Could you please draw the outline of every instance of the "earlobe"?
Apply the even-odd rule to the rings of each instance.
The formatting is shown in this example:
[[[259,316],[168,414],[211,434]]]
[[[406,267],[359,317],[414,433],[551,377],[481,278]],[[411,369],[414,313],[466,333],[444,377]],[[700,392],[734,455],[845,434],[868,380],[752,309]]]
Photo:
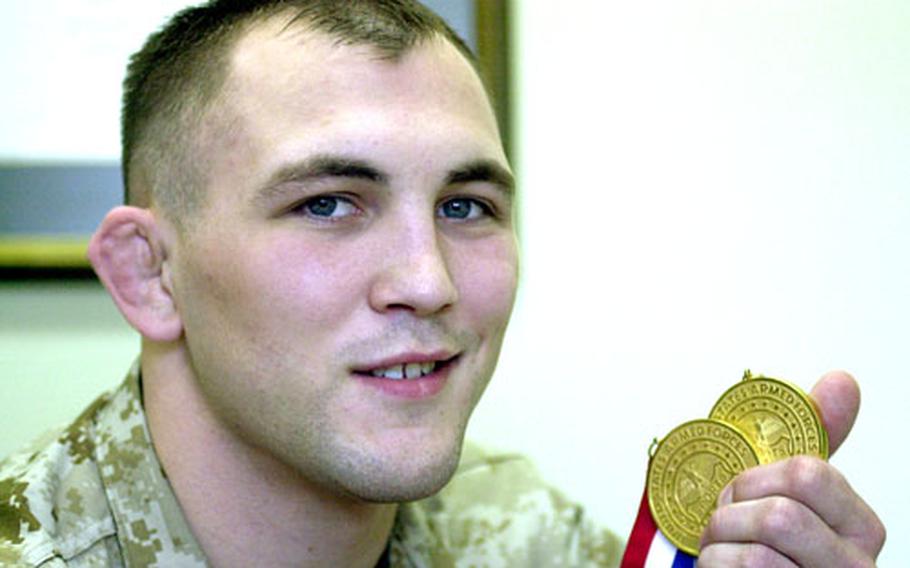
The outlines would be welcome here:
[[[105,217],[89,243],[88,256],[96,272],[121,312],[130,324],[146,338],[152,341],[168,342],[178,340],[182,333],[182,323],[173,297],[167,247],[158,220],[150,210],[133,207],[123,206],[112,209]]]

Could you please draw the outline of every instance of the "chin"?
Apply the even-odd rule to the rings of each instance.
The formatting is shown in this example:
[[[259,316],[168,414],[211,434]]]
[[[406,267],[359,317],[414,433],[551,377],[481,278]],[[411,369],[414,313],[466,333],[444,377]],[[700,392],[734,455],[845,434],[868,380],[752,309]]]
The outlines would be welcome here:
[[[457,469],[461,451],[461,439],[444,451],[411,451],[404,459],[394,459],[387,455],[379,456],[360,456],[346,467],[337,482],[347,494],[360,500],[373,503],[394,503],[418,500],[431,496],[441,490],[449,481]]]

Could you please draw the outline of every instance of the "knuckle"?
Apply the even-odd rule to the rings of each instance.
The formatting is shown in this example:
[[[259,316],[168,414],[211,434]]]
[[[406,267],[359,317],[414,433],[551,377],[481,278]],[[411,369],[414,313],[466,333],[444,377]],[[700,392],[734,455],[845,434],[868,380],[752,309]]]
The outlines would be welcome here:
[[[876,517],[875,521],[871,523],[869,540],[871,545],[871,554],[876,557],[883,547],[887,538],[887,530],[881,521]]]
[[[724,526],[725,508],[722,507],[715,510],[711,515],[708,522],[703,531],[702,538],[704,542],[709,543],[713,541],[714,535],[718,534],[718,529]]]
[[[729,483],[730,489],[732,492],[732,497],[743,493],[743,488],[748,486],[751,482],[752,477],[755,475],[755,470],[760,468],[761,466],[755,468],[751,468],[744,471],[735,476]]]
[[[697,560],[696,566],[700,568],[716,567],[729,568],[793,568],[793,563],[772,548],[759,543],[723,543],[709,546],[702,550]]]
[[[785,479],[787,484],[792,492],[798,494],[815,491],[819,488],[830,482],[830,471],[824,461],[812,456],[801,455],[793,457],[789,460],[785,469]]]
[[[701,549],[697,558],[697,568],[709,568],[715,566],[722,565],[718,562],[717,555],[715,552],[718,547],[717,545],[710,545],[712,546],[707,546]]]
[[[876,541],[877,545],[877,549],[876,552],[880,551],[883,547],[887,539],[887,530],[883,524],[879,521],[877,524],[877,528],[878,532]]]
[[[738,560],[738,565],[744,567],[769,567],[780,566],[780,556],[771,549],[765,546],[758,544],[748,544],[742,548],[742,551]]]
[[[782,497],[769,498],[758,524],[758,535],[763,542],[777,542],[785,535],[801,529],[802,521],[799,509],[793,501]]]
[[[873,559],[866,557],[862,558],[854,559],[849,559],[844,561],[844,566],[847,568],[875,568],[876,566],[875,562]]]

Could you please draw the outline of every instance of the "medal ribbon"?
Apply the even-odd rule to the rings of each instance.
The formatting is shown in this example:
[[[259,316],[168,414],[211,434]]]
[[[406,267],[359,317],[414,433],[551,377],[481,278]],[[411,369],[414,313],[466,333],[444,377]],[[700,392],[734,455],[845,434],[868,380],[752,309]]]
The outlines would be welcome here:
[[[648,502],[647,486],[644,491],[636,520],[629,538],[627,546],[621,564],[621,568],[695,568],[695,558],[676,548],[659,530],[651,514]]]

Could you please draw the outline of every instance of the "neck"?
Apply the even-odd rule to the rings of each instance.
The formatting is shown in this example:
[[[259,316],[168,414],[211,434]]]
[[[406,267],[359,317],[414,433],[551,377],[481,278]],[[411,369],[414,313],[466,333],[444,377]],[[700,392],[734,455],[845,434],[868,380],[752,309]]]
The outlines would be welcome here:
[[[215,416],[199,390],[182,345],[149,345],[145,342],[142,358],[144,404],[155,449],[188,522],[210,562],[215,566],[374,566],[384,549],[390,534],[397,506],[368,503],[323,490],[268,452],[241,439]]]

